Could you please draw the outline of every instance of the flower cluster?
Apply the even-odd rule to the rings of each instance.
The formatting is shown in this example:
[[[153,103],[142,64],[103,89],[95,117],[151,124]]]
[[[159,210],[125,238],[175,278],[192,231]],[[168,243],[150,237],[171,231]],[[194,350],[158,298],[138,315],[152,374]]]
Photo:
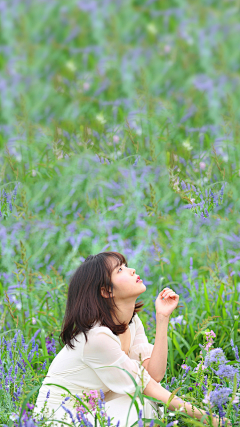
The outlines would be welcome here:
[[[235,415],[238,417],[239,407],[235,405],[239,403],[239,397],[235,394],[233,396],[234,380],[237,380],[237,388],[239,387],[240,379],[240,373],[239,366],[233,366],[227,359],[222,348],[210,349],[211,340],[215,335],[212,330],[208,335],[207,344],[205,348],[207,352],[204,359],[204,364],[205,374],[209,374],[209,378],[213,373],[216,378],[217,382],[214,383],[214,376],[210,389],[208,386],[207,375],[206,378],[205,387],[203,388],[204,392],[204,396],[203,403],[207,404],[213,409],[217,409],[221,418],[225,417],[227,412],[227,408],[231,400],[235,411]],[[238,356],[237,352],[234,353]]]
[[[176,330],[176,326],[174,325],[178,324],[181,325],[181,324],[185,325],[186,323],[187,322],[183,319],[183,315],[178,315],[177,317],[173,318],[170,319],[170,324],[172,324],[174,330],[175,328]]]
[[[55,354],[53,355],[56,355],[56,351],[55,342],[54,338],[51,338],[51,339],[48,337],[46,337],[45,341],[46,343],[46,347],[49,355],[51,351],[52,352]]]
[[[0,190],[0,218],[5,218],[9,216],[9,213],[11,213],[13,209],[13,202],[15,201],[17,193],[18,185],[16,185],[13,191],[8,193],[7,193],[4,188],[1,192]]]
[[[39,345],[36,341],[41,330],[38,329],[27,344],[24,337],[18,329],[12,339],[5,334],[0,339],[0,389],[2,392],[1,399],[1,403],[8,406],[10,411],[12,411],[12,415],[10,415],[14,420],[17,416],[16,413],[20,405],[24,386],[28,383],[34,384],[35,380],[33,380],[34,374],[34,369],[44,371],[46,367],[46,362],[36,364],[35,360],[39,357]],[[25,417],[28,422],[29,420],[29,411],[24,415],[27,409],[24,409],[23,418]],[[32,409],[29,402],[28,410]],[[10,395],[12,399],[8,399]],[[5,416],[3,420],[5,422]]]
[[[223,199],[224,189],[227,183],[224,183],[219,191],[213,193],[212,189],[205,190],[205,196],[193,185],[187,184],[183,181],[181,182],[182,191],[187,195],[191,202],[191,204],[188,204],[182,207],[185,209],[193,209],[197,217],[200,212],[200,216],[203,220],[209,217],[209,211],[219,208],[219,201],[221,204]],[[181,192],[180,188],[178,192]]]
[[[205,331],[206,339],[207,342],[205,346],[205,350],[209,351],[210,346],[211,348],[214,342],[213,338],[217,337],[216,336],[216,335],[213,330],[209,331]]]

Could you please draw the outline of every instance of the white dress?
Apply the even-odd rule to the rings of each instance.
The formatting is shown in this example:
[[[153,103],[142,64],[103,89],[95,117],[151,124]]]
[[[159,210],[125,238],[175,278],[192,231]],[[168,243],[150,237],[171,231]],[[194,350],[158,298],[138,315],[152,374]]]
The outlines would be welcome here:
[[[73,342],[75,346],[74,350],[64,346],[54,359],[50,366],[39,392],[35,408],[35,414],[39,413],[45,402],[47,393],[50,389],[50,395],[47,401],[47,409],[56,411],[50,420],[63,420],[63,415],[66,422],[71,423],[71,418],[60,405],[64,398],[62,394],[68,395],[61,387],[45,385],[50,382],[66,387],[73,395],[83,396],[82,391],[97,390],[100,399],[100,388],[105,393],[105,411],[110,418],[114,417],[114,427],[120,420],[120,427],[130,427],[138,418],[136,407],[132,406],[127,425],[126,421],[131,399],[126,392],[134,396],[135,386],[129,375],[124,371],[118,368],[123,368],[129,372],[143,391],[149,382],[151,377],[145,368],[140,366],[139,352],[143,361],[150,357],[154,346],[149,343],[142,323],[137,312],[129,325],[131,340],[128,355],[121,349],[121,340],[107,326],[101,326],[98,321],[87,334],[88,340],[87,344],[83,333],[78,334]],[[137,397],[137,402],[143,413],[143,417],[150,418],[158,418],[158,414],[161,414],[155,402],[144,399],[144,407]],[[76,420],[76,412],[73,406],[74,400],[70,399],[63,405],[70,410]],[[94,425],[94,417],[88,414],[87,418]],[[53,423],[58,427],[61,423]],[[143,375],[143,384],[140,382]]]

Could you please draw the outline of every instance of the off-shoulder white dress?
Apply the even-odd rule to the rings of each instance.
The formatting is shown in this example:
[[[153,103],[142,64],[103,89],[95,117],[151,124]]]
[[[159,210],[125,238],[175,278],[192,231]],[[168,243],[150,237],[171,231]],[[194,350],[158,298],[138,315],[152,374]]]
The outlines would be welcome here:
[[[126,393],[134,395],[135,386],[129,375],[117,367],[126,369],[134,378],[136,382],[141,388],[142,393],[151,378],[145,367],[140,367],[139,353],[143,361],[151,357],[153,345],[149,343],[139,316],[135,314],[129,326],[131,339],[128,355],[121,349],[121,340],[107,326],[101,326],[98,321],[87,334],[88,340],[87,344],[83,333],[76,335],[77,341],[73,341],[75,345],[74,349],[64,346],[54,359],[39,391],[35,409],[35,415],[40,411],[46,399],[47,393],[50,389],[50,395],[47,401],[47,409],[56,411],[52,419],[57,420],[62,420],[66,413],[62,407],[59,408],[63,400],[62,394],[67,392],[56,386],[48,386],[47,383],[53,383],[66,387],[74,395],[83,396],[82,391],[97,390],[100,399],[100,388],[105,393],[105,411],[113,420],[115,426],[120,419],[120,427],[130,427],[138,418],[136,408],[132,406],[127,425],[126,421],[131,399]],[[138,406],[143,412],[143,416],[147,418],[158,418],[159,410],[155,402],[144,399],[144,407],[137,397]],[[73,407],[73,400],[69,399],[64,406],[70,409],[76,420],[76,413]],[[94,426],[94,418],[88,413],[88,419]],[[67,413],[66,422],[71,423],[71,419]],[[143,375],[143,384],[140,382]],[[55,424],[60,427],[60,422]]]

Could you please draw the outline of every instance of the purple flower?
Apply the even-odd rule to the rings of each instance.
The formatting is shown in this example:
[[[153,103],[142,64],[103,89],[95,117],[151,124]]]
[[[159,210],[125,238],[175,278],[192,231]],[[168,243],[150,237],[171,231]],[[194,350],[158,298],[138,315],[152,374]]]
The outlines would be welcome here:
[[[219,407],[225,404],[229,401],[231,393],[232,393],[232,389],[227,387],[223,387],[217,390],[216,388],[215,390],[210,392],[209,396],[211,405]]]
[[[233,367],[230,365],[226,365],[222,364],[224,365],[219,365],[218,369],[219,370],[215,371],[216,375],[220,377],[221,378],[227,378],[233,381],[234,379],[235,374],[237,374],[237,379],[239,378],[238,371],[238,369]]]
[[[34,406],[35,405],[27,403],[26,407],[27,406],[31,411],[34,407]]]
[[[232,338],[231,341],[230,341],[232,349],[235,355],[236,360],[239,361],[240,361],[239,355],[238,352],[238,348],[236,345],[234,348],[234,344]]]
[[[182,181],[181,184],[183,190],[185,190],[187,187],[184,181]]]
[[[52,353],[56,354],[55,342],[54,338],[51,339],[51,341],[49,337],[46,337],[46,347],[49,355],[50,352],[54,352]]]
[[[62,405],[60,406],[67,412],[71,419],[74,425],[75,425],[75,421],[72,413],[69,409]]]
[[[178,421],[173,421],[169,423],[165,426],[167,427],[171,427],[178,424]]]
[[[102,389],[100,389],[100,391],[101,399],[104,400],[105,398],[105,397],[104,393]]]
[[[205,366],[207,367],[213,363],[219,363],[221,364],[226,362],[226,358],[224,354],[222,349],[220,348],[216,348],[211,350],[210,351],[207,355],[206,355],[204,363]]]

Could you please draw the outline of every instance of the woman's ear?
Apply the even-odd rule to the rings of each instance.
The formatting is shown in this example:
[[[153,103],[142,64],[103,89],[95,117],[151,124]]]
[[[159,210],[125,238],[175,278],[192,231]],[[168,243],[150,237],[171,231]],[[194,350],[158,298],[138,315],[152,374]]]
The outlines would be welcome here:
[[[101,287],[101,296],[105,298],[109,298],[110,296],[110,295],[104,287]]]

